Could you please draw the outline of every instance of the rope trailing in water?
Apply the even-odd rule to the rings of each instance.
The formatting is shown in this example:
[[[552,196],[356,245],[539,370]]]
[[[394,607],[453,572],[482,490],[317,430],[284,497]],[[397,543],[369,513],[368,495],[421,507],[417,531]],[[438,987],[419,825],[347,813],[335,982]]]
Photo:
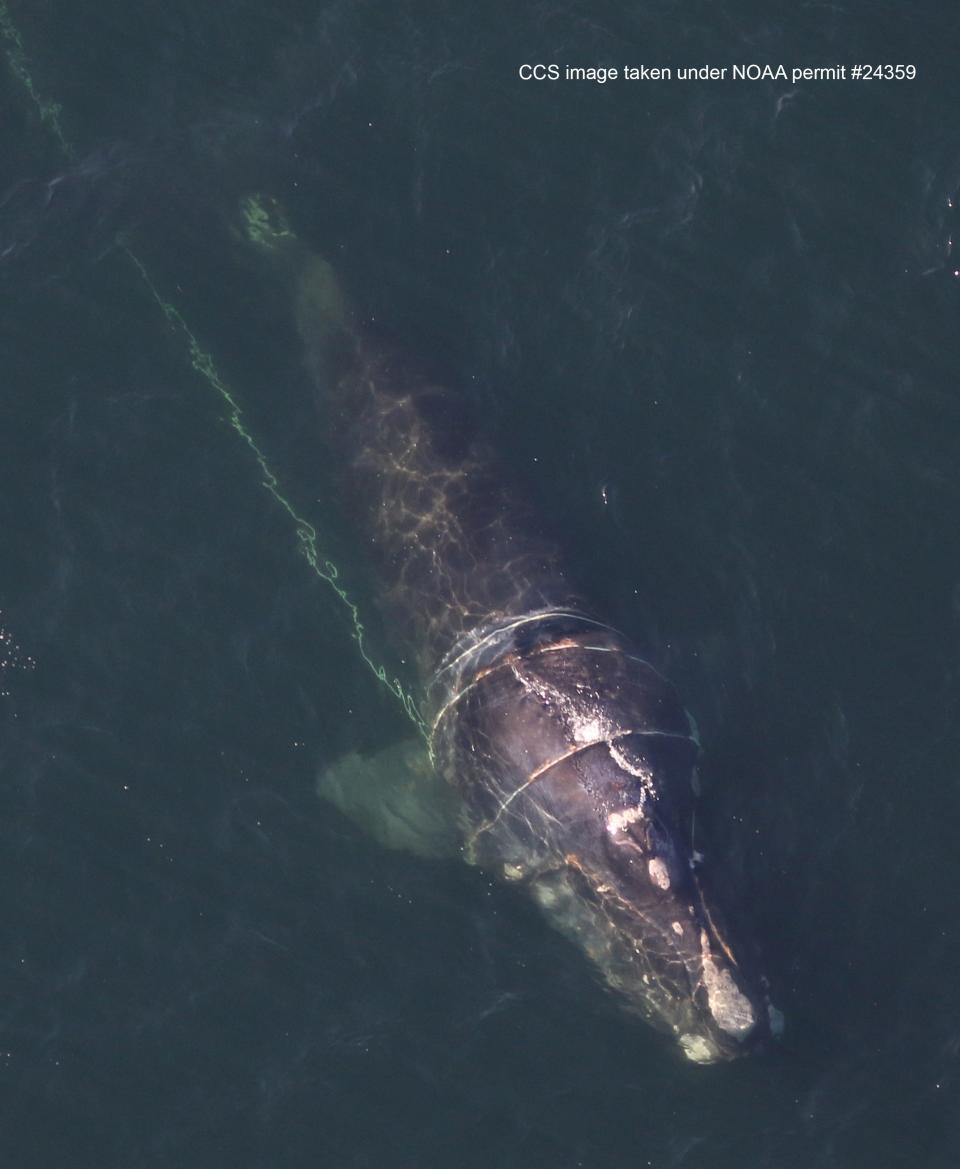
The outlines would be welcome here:
[[[426,739],[428,730],[415,700],[397,677],[390,678],[384,666],[374,661],[368,649],[358,606],[340,581],[338,567],[321,551],[317,529],[299,514],[282,490],[280,481],[255,438],[246,427],[242,411],[232,391],[220,374],[212,356],[202,346],[179,310],[162,296],[144,263],[126,243],[121,242],[120,251],[133,266],[168,325],[184,341],[191,366],[212,391],[218,395],[226,409],[226,420],[251,454],[261,473],[261,484],[292,521],[300,550],[314,574],[331,589],[346,612],[361,659],[377,679],[400,703],[406,714]],[[35,109],[43,126],[50,132],[66,159],[74,161],[78,154],[63,129],[61,106],[43,96],[34,82],[20,32],[11,17],[5,0],[0,0],[0,33],[9,70]]]

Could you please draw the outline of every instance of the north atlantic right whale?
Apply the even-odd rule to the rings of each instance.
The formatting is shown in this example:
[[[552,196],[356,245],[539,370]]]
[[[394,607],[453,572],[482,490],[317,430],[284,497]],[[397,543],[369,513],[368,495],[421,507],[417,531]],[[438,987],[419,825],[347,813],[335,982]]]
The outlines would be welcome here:
[[[425,740],[372,757],[351,756],[324,770],[319,790],[383,842],[428,853],[452,849],[506,882],[525,889],[549,921],[583,952],[621,1005],[672,1036],[685,1057],[700,1064],[729,1059],[757,1049],[780,1026],[752,948],[734,942],[696,859],[692,829],[699,745],[695,727],[673,687],[621,634],[591,611],[571,584],[559,554],[485,442],[465,424],[457,398],[393,344],[376,337],[347,303],[328,264],[299,241],[274,203],[253,198],[245,206],[245,232],[288,282],[307,365],[317,385],[349,499],[380,573],[383,609],[398,648],[418,664]]]

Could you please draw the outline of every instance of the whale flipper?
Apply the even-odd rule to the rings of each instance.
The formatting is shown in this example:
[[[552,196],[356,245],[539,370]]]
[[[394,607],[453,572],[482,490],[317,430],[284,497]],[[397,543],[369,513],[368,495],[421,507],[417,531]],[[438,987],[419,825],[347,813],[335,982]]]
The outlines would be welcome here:
[[[422,740],[410,739],[368,756],[351,751],[319,774],[317,781],[317,793],[384,846],[413,853],[422,857],[447,857],[460,855],[461,843],[457,820],[458,798],[452,788],[434,772]]]

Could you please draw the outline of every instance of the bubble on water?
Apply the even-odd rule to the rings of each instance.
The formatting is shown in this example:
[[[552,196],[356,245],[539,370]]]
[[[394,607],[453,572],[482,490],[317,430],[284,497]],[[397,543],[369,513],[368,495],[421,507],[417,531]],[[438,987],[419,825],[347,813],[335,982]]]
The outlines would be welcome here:
[[[6,687],[6,682],[9,675],[16,671],[29,671],[34,669],[36,665],[35,660],[23,652],[3,623],[3,612],[0,610],[0,697],[6,697],[9,693]]]

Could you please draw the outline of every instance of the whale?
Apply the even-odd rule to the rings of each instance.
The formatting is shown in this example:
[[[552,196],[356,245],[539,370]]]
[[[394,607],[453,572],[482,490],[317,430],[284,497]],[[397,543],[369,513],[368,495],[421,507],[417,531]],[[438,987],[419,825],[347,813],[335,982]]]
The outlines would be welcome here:
[[[742,942],[731,907],[721,905],[692,838],[700,749],[696,726],[674,687],[647,657],[582,598],[554,541],[446,380],[363,319],[344,293],[329,262],[299,238],[278,202],[256,195],[243,203],[242,234],[284,284],[338,467],[339,483],[378,577],[380,606],[395,647],[417,670],[421,735],[378,753],[353,752],[320,770],[318,792],[383,844],[427,855],[457,855],[526,895],[593,968],[598,983],[621,1008],[669,1036],[684,1059],[706,1065],[761,1050],[783,1027],[752,942]]]

